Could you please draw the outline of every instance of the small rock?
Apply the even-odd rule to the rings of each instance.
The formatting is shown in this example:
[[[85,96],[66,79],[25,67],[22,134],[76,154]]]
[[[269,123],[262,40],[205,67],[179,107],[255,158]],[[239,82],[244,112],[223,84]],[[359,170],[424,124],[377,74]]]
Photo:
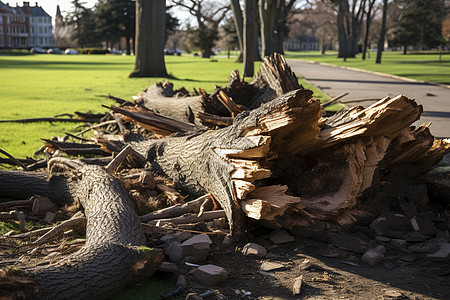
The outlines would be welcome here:
[[[160,238],[160,241],[168,245],[175,241],[179,241],[178,240],[173,234],[167,234],[169,235],[165,235]]]
[[[442,239],[446,241],[447,242],[449,242],[450,238],[450,235],[448,230],[440,230],[442,231],[438,231],[436,235],[436,238]]]
[[[351,251],[355,253],[363,253],[367,250],[368,242],[364,240],[359,237],[342,232],[334,234],[330,234],[331,243],[334,244],[332,245],[341,249]]]
[[[142,171],[140,175],[140,181],[144,187],[145,187],[151,190],[154,190],[156,186],[156,183],[153,175],[152,172],[148,171]]]
[[[392,239],[390,243],[388,244],[394,247],[401,248],[407,247],[406,246],[406,240],[402,239]]]
[[[275,232],[268,238],[274,243],[277,244],[281,244],[293,242],[296,240],[295,237],[284,230],[279,230]]]
[[[50,199],[46,197],[41,197],[39,196],[34,198],[34,200],[32,208],[32,215],[40,215],[38,216],[44,215],[49,211],[53,212],[56,211],[57,207]]]
[[[370,227],[377,235],[382,236],[387,236],[386,233],[387,231],[396,230],[401,230],[408,231],[412,229],[411,223],[405,216],[397,214],[386,214],[380,216],[371,223]]]
[[[420,243],[413,245],[408,248],[409,251],[417,253],[424,253],[422,254],[428,253],[426,254],[434,253],[440,249],[441,247],[440,245],[432,243]]]
[[[181,243],[182,243],[187,240],[191,238],[193,235],[192,233],[185,231],[179,231],[181,232],[174,233],[173,236]]]
[[[209,285],[216,285],[220,283],[225,280],[228,276],[228,272],[223,268],[215,265],[207,264],[209,265],[205,265],[201,266],[195,270],[193,274],[198,280],[204,284]]]
[[[303,279],[303,275],[300,276],[296,278],[295,279],[293,285],[293,295],[300,295],[301,291],[302,283]]]
[[[176,274],[178,273],[178,269],[176,265],[175,264],[170,262],[164,261],[159,265],[157,269],[160,271],[171,273],[175,273]]]
[[[258,244],[254,243],[248,243],[243,247],[242,251],[241,251],[243,255],[255,255],[259,257],[265,257],[267,253],[267,250],[262,246]]]
[[[365,252],[362,257],[362,260],[366,263],[373,266],[379,264],[384,258],[384,254],[375,250],[369,250]]]
[[[196,244],[204,244],[202,243],[212,244],[212,242],[208,235],[203,233],[201,234],[195,235],[182,243],[183,246],[190,246]]]
[[[413,232],[411,232],[407,233],[404,237],[405,240],[409,242],[422,242],[426,241],[427,237],[423,234],[417,231]]]
[[[218,219],[214,219],[211,223],[211,227],[214,229],[223,229],[228,227],[226,223],[226,222],[225,218],[222,218]]]
[[[206,243],[198,243],[200,244],[195,244],[188,248],[187,251],[188,255],[195,257],[196,259],[195,263],[199,262],[204,261],[206,260],[208,255],[210,251],[210,248],[208,244]]]
[[[48,223],[52,223],[54,220],[56,216],[56,214],[54,212],[48,211],[45,214],[45,216],[44,221]]]
[[[435,253],[426,255],[427,258],[434,261],[446,261],[450,260],[450,243],[442,243],[441,246],[441,248],[437,251]]]
[[[176,241],[174,242],[173,242],[164,249],[165,253],[169,258],[171,260],[175,262],[179,262],[180,261],[185,257],[187,256],[187,250],[184,246],[183,248],[182,245],[180,242]]]
[[[226,235],[223,240],[222,243],[224,245],[230,245],[233,241],[230,235]]]
[[[264,271],[260,270],[259,273],[264,276],[273,277],[275,277],[275,275],[271,273]]]
[[[419,231],[420,229],[419,225],[416,219],[416,217],[413,217],[410,221],[412,226],[414,230],[415,231]]]
[[[282,264],[277,263],[273,262],[263,262],[261,266],[260,265],[260,270],[265,272],[269,272],[279,270],[284,268],[284,265]]]

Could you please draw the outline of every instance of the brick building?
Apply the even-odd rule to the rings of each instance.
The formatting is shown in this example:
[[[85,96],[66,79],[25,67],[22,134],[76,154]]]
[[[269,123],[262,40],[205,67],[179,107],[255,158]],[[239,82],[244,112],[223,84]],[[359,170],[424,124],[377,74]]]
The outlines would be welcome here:
[[[20,48],[43,47],[53,47],[52,19],[36,2],[34,6],[30,6],[29,2],[23,2],[23,6],[12,7],[0,1],[0,48]]]

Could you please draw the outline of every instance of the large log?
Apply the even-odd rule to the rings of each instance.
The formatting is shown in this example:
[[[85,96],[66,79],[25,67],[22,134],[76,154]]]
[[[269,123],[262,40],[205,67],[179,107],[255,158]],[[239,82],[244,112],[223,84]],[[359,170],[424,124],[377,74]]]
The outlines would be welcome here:
[[[111,296],[126,285],[151,275],[162,261],[164,257],[163,253],[146,247],[145,239],[139,218],[134,211],[130,197],[124,187],[102,167],[86,165],[80,162],[61,158],[56,158],[49,161],[50,167],[54,167],[73,170],[76,182],[72,187],[71,196],[79,201],[83,208],[87,219],[86,232],[86,243],[79,251],[56,263],[52,263],[47,266],[30,267],[21,269],[20,275],[15,282],[13,277],[4,276],[0,282],[7,290],[8,284],[20,289],[27,289],[31,283],[37,286],[37,293],[29,298],[50,299],[84,299],[91,298],[102,299]]]

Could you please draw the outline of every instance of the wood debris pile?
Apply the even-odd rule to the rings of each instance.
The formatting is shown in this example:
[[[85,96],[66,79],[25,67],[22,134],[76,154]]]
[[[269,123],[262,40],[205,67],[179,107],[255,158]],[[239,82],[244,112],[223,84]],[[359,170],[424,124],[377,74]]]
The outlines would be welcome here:
[[[227,216],[231,236],[243,239],[252,219],[271,226],[285,228],[300,235],[309,235],[315,232],[339,231],[360,221],[376,218],[383,209],[395,208],[405,212],[420,209],[426,202],[426,188],[420,184],[420,178],[450,152],[450,140],[435,140],[426,124],[414,130],[410,125],[420,118],[422,107],[403,95],[392,98],[387,97],[366,108],[359,106],[341,110],[330,117],[324,117],[321,103],[313,98],[310,90],[303,89],[281,55],[265,58],[260,71],[249,84],[242,81],[237,71],[232,72],[227,86],[209,94],[200,89],[191,94],[184,89],[174,90],[171,83],[153,85],[138,95],[133,103],[112,97],[120,106],[110,106],[107,114],[94,120],[91,116],[84,116],[89,123],[87,130],[94,130],[93,138],[87,139],[80,134],[45,140],[45,148],[48,158],[42,161],[12,159],[11,163],[21,164],[30,171],[48,166],[52,174],[50,180],[45,172],[0,172],[0,197],[23,200],[33,195],[39,195],[59,204],[80,203],[87,229],[86,242],[78,251],[75,265],[99,255],[113,244],[133,252],[131,248],[145,245],[144,232],[155,232],[155,227],[182,228],[188,230],[227,233],[227,228],[210,228],[202,222]],[[28,273],[44,288],[39,278],[52,278],[53,271],[68,270],[62,264],[45,268],[37,268]],[[138,277],[144,268],[142,252],[128,256],[129,265],[143,267],[134,274]],[[172,207],[149,213],[149,207],[163,204]],[[131,194],[140,217],[127,204]],[[75,160],[60,157],[62,155],[91,157]],[[46,292],[46,296],[62,292],[56,289]],[[121,284],[130,280],[123,276]],[[115,201],[107,197],[108,193],[114,196]],[[19,214],[7,213],[19,219]]]

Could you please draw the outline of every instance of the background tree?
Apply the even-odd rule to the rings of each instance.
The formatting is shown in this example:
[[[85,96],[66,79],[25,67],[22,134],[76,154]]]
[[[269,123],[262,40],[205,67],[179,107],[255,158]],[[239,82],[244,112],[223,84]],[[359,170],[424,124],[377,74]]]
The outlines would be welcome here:
[[[242,11],[239,0],[231,0],[231,6],[233,13],[233,17],[235,28],[239,43],[240,54],[238,60],[236,61],[241,62],[243,61],[243,57],[242,55],[244,47],[243,42],[243,16]]]
[[[380,35],[378,42],[378,47],[377,52],[376,63],[379,64],[381,63],[382,53],[384,51],[384,47],[386,32],[386,24],[387,14],[388,4],[388,0],[383,0],[383,6],[382,21]]]
[[[376,0],[368,0],[367,3],[367,8],[366,6],[367,11],[365,13],[365,29],[363,46],[362,51],[362,59],[365,60],[366,58],[366,53],[368,45],[369,39],[370,30],[370,26],[372,22],[374,7]]]
[[[73,26],[73,34],[72,38],[75,39],[79,47],[83,48],[87,46],[95,46],[99,45],[99,41],[93,30],[95,27],[95,23],[93,11],[89,9],[84,6],[86,3],[79,0],[72,0],[73,10],[69,13],[68,20],[69,25]]]
[[[408,0],[404,8],[404,12],[399,22],[397,30],[394,32],[394,36],[393,44],[403,46],[405,55],[408,46],[418,46],[426,48],[434,48],[442,44],[444,40],[442,33],[442,26],[446,13],[444,0]]]
[[[165,77],[167,74],[164,59],[165,28],[166,6],[165,0],[154,0],[150,1],[144,0],[136,0],[136,54],[134,71],[130,75],[130,77]]]
[[[296,0],[283,1],[285,0],[259,0],[259,11],[261,34],[262,53],[264,56],[268,56],[275,52],[284,53],[283,46],[284,40],[288,32],[287,25],[288,16]]]
[[[245,0],[244,8],[245,12],[244,17],[244,42],[243,61],[244,65],[243,70],[243,77],[253,77],[254,73],[255,49],[257,45],[257,33],[256,20],[257,0]]]
[[[194,17],[197,23],[197,29],[195,29],[195,34],[192,36],[194,45],[201,49],[203,59],[204,58],[208,58],[213,54],[212,49],[216,40],[218,39],[218,28],[220,23],[226,17],[230,7],[229,2],[217,1],[193,0],[172,0],[173,4],[185,9]]]

